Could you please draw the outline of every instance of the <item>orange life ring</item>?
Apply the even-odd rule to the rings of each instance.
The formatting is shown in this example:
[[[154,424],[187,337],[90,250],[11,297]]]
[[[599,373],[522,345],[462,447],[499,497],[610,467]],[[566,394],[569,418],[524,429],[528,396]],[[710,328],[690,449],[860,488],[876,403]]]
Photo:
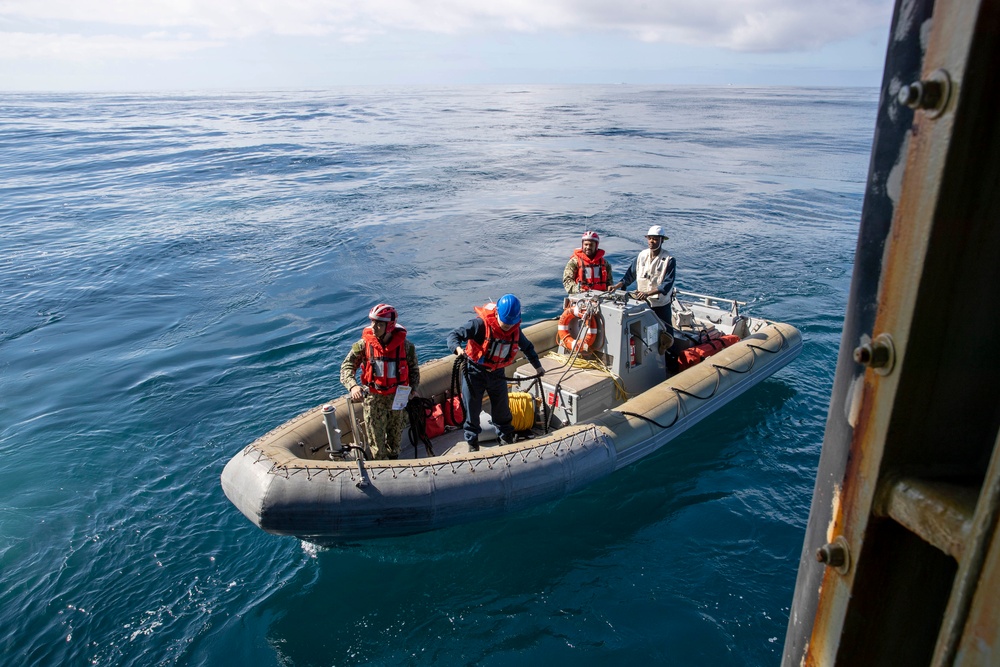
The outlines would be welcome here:
[[[572,350],[576,348],[578,340],[574,339],[570,331],[570,323],[575,319],[581,318],[572,306],[565,309],[558,322],[557,335],[557,343],[568,350]],[[590,350],[597,339],[599,331],[598,327],[599,323],[596,315],[592,315],[585,323],[586,329],[586,336],[582,338],[583,345],[581,351],[586,351]]]

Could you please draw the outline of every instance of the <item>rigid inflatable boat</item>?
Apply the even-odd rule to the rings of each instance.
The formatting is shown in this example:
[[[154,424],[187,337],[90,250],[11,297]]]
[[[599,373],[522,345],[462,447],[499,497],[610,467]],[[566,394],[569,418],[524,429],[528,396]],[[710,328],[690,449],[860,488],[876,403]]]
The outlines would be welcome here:
[[[480,451],[470,452],[459,428],[434,438],[431,447],[410,444],[405,431],[399,460],[365,461],[355,432],[362,410],[345,396],[305,412],[244,447],[225,467],[220,480],[226,496],[247,518],[263,530],[320,544],[411,534],[502,515],[565,496],[652,453],[791,361],[801,352],[802,338],[796,327],[742,314],[739,301],[675,291],[673,297],[672,336],[646,303],[631,299],[626,292],[573,295],[563,316],[524,327],[546,370],[541,379],[521,355],[506,371],[512,390],[529,395],[534,425],[519,432],[519,440],[509,445],[486,442],[486,415]],[[448,401],[457,356],[451,355],[421,365],[421,382],[415,395],[435,402]]]

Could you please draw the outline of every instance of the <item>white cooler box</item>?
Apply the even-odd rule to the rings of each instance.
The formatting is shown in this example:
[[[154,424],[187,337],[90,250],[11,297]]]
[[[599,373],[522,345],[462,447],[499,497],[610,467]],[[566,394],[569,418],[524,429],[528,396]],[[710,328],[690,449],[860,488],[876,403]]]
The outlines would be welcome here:
[[[521,383],[522,390],[530,392],[537,399],[547,404],[551,415],[550,424],[555,427],[578,423],[600,414],[613,406],[614,389],[612,378],[605,373],[586,369],[566,369],[558,360],[544,357],[540,361],[547,374],[541,378],[543,391],[543,395],[539,397],[536,384]],[[537,371],[529,364],[524,364],[515,371],[514,378],[532,377]],[[556,396],[555,385],[559,381],[559,390]]]

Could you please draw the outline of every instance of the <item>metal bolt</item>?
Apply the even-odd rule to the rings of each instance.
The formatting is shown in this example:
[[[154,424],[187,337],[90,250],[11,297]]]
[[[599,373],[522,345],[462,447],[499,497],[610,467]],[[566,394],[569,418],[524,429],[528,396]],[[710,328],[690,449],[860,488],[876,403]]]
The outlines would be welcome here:
[[[829,566],[838,567],[842,566],[846,561],[846,554],[844,549],[838,545],[830,543],[817,550],[816,559],[820,562]]]
[[[854,358],[857,363],[864,365],[870,364],[871,359],[873,352],[870,342],[863,345],[858,347],[854,351]]]
[[[855,349],[853,355],[856,362],[874,369],[879,374],[886,375],[891,372],[894,364],[894,348],[891,336],[887,334],[881,334],[873,340],[864,343]]]
[[[850,566],[850,554],[846,540],[842,536],[838,536],[833,542],[825,545],[817,550],[816,555],[817,561],[831,567],[838,569],[842,574],[846,574]]]
[[[899,90],[898,99],[899,103],[912,109],[916,109],[920,107],[920,102],[923,96],[923,86],[921,82],[915,82],[904,86]]]
[[[950,95],[951,85],[950,76],[943,70],[936,70],[928,79],[916,82],[904,86],[898,91],[897,99],[899,103],[915,110],[922,109],[928,112],[928,116],[933,118],[939,116],[943,111]]]
[[[886,348],[872,343],[867,343],[854,349],[854,357],[856,362],[870,367],[877,368],[884,367],[888,359],[888,352]]]

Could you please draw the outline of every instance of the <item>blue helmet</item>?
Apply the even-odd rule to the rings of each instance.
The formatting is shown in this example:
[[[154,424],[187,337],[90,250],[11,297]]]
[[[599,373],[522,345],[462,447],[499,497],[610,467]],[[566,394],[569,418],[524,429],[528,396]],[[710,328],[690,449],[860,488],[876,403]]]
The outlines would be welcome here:
[[[512,294],[506,294],[497,301],[497,314],[500,322],[507,325],[511,325],[519,323],[521,319],[521,304],[517,297]]]

